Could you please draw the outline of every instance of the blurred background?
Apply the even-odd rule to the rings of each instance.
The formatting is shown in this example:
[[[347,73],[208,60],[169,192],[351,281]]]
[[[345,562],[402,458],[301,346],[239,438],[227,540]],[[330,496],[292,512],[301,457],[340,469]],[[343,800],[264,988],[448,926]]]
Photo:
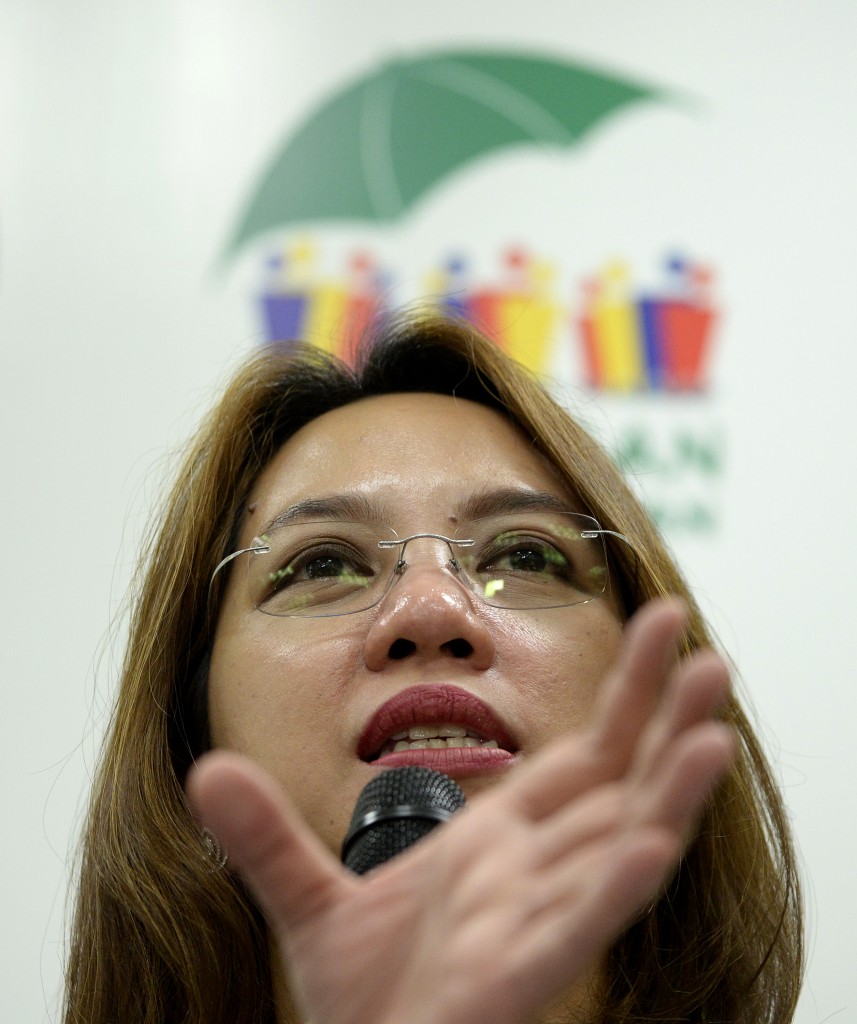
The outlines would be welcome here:
[[[613,450],[660,524],[740,675],[794,818],[807,885],[810,967],[797,1024],[852,1020],[857,1000],[851,927],[857,899],[854,871],[857,698],[847,636],[855,606],[854,482],[857,225],[856,5],[846,1],[536,0],[501,16],[494,2],[358,5],[340,0],[154,0],[147,4],[4,0],[0,12],[0,356],[3,497],[2,678],[3,1019],[36,1022],[58,1019],[70,861],[122,654],[122,605],[143,531],[174,464],[172,457],[238,361],[257,346],[295,334],[344,355],[367,319],[403,304],[427,303],[472,317],[537,373]]]

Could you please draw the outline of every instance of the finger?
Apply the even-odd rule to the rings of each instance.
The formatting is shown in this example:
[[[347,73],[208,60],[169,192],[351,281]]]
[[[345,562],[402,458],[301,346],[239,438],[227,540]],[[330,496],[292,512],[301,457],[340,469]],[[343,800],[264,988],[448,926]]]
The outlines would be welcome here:
[[[710,794],[725,774],[735,755],[736,740],[733,731],[727,726],[718,722],[706,722],[680,735],[668,751],[659,769],[643,782],[629,787],[632,820],[669,829],[684,842],[692,832]]]
[[[597,787],[591,792],[572,802],[542,822],[538,837],[538,866],[543,869],[564,858],[568,858],[573,852],[620,829],[627,804],[626,788],[621,782]]]
[[[544,1004],[568,985],[569,980],[602,952],[661,887],[679,852],[679,845],[669,833],[656,829],[639,829],[630,834],[609,837],[597,842],[543,882],[536,911],[509,950],[510,970],[514,973],[517,993],[528,1002]]]
[[[728,668],[723,660],[716,652],[709,650],[696,654],[675,669],[661,707],[648,726],[639,743],[632,775],[643,781],[662,762],[670,745],[683,733],[706,721],[713,720],[718,710],[727,701],[730,685]]]
[[[728,767],[733,753],[733,735],[727,727],[712,723],[712,729],[706,723],[676,740],[646,778],[601,785],[543,820],[536,839],[539,867],[544,868],[609,833],[644,826],[657,826],[672,831],[678,840],[683,841],[701,813],[712,790]]]
[[[603,928],[602,936],[609,938],[659,890],[681,851],[676,837],[669,830],[641,826],[634,829],[605,835],[565,860],[561,860],[540,878],[540,890],[543,896],[543,916],[548,917],[562,917],[573,912],[579,918],[574,927],[587,934],[594,928]],[[570,931],[572,926],[570,921],[566,926]]]
[[[712,718],[728,697],[731,686],[729,669],[722,657],[715,650],[702,650],[686,660],[675,672],[676,678],[668,708],[668,734],[675,734],[703,720]]]
[[[228,852],[230,864],[236,865],[274,926],[289,927],[331,905],[350,884],[341,867],[302,821],[284,794],[269,776],[247,759],[231,753],[216,752],[201,758],[189,775],[186,787],[189,800],[200,819],[215,835]]]
[[[524,763],[502,788],[486,798],[505,802],[511,813],[535,823],[542,821],[581,796],[594,786],[610,779],[611,769],[592,742],[590,735],[581,733],[560,738],[543,749],[532,760]]]
[[[616,760],[616,771],[623,772],[633,754],[637,740],[661,699],[671,672],[676,664],[678,647],[686,622],[686,612],[681,602],[672,598],[650,602],[636,613],[629,623],[617,663],[608,676],[596,706],[595,731],[596,742],[605,756]]]
[[[586,732],[559,740],[522,768],[506,788],[504,796],[517,811],[533,821],[540,821],[594,785],[620,777],[630,762],[637,741],[657,705],[675,658],[685,619],[684,607],[676,600],[651,602],[633,617],[627,628],[619,660],[605,681],[596,709],[594,726]]]

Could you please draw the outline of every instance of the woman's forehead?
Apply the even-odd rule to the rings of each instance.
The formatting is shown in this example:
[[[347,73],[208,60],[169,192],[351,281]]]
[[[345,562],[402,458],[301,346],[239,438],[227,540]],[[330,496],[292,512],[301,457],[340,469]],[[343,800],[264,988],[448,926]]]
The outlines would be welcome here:
[[[471,401],[436,394],[410,393],[371,397],[327,413],[310,422],[285,443],[257,480],[251,495],[252,518],[258,525],[296,505],[346,494],[353,507],[362,505],[363,519],[375,510],[378,516],[420,511],[453,516],[462,514],[462,507],[487,491],[531,490],[551,494],[567,504],[571,499],[557,471],[522,433],[498,412]]]

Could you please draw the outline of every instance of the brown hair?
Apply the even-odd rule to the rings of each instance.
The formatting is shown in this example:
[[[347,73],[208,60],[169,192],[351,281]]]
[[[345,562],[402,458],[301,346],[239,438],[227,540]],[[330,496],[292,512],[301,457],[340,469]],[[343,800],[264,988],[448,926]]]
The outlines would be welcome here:
[[[560,472],[583,509],[631,541],[635,553],[621,543],[610,546],[611,569],[629,613],[655,595],[680,594],[690,608],[687,649],[711,645],[705,624],[654,527],[601,447],[516,364],[470,327],[435,318],[412,318],[392,323],[362,348],[354,370],[308,347],[264,350],[245,363],[191,444],[158,528],[150,532],[141,565],[117,703],[94,785],[85,833],[67,973],[65,1024],[227,1024],[261,1024],[275,1019],[265,923],[237,878],[216,870],[184,800],[183,783],[189,764],[207,747],[206,674],[225,574],[207,594],[213,567],[233,548],[251,484],[287,438],[313,418],[366,396],[393,392],[437,392],[474,400],[506,414]],[[707,807],[699,832],[657,906],[629,928],[610,951],[602,1024],[682,1020],[710,1024],[787,1024],[793,1017],[802,971],[801,911],[795,862],[785,810],[758,741],[735,699],[723,713],[739,734],[738,759]]]

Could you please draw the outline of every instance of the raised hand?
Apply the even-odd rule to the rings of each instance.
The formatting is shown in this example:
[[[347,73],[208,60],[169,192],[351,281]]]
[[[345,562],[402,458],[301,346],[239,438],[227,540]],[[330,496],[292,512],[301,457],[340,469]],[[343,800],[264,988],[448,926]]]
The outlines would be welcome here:
[[[604,682],[592,726],[552,743],[420,844],[366,877],[358,878],[343,868],[308,828],[281,789],[256,766],[235,754],[216,752],[203,758],[188,780],[188,794],[201,820],[214,832],[253,891],[268,920],[285,962],[290,992],[304,1020],[319,1024],[524,1024],[579,978],[663,884],[694,828],[706,798],[731,761],[732,734],[714,718],[728,691],[728,675],[722,660],[711,651],[675,663],[684,614],[676,602],[656,602],[641,611],[627,626],[619,661]]]

